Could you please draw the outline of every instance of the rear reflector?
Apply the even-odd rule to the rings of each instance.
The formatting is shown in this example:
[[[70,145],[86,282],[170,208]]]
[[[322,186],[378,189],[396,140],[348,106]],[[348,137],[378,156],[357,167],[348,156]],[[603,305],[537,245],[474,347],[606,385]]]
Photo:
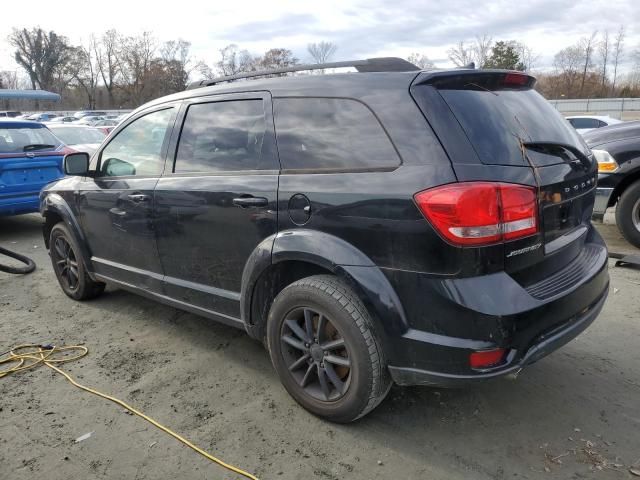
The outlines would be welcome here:
[[[442,186],[417,193],[414,198],[422,213],[443,237],[453,244],[463,246],[475,246],[492,244],[524,237],[534,234],[538,231],[536,191],[533,187],[513,184],[486,182],[464,182]]]
[[[486,368],[497,365],[503,361],[507,349],[492,349],[494,350],[479,351],[471,353],[469,359],[471,369],[472,368],[478,369],[479,368]]]

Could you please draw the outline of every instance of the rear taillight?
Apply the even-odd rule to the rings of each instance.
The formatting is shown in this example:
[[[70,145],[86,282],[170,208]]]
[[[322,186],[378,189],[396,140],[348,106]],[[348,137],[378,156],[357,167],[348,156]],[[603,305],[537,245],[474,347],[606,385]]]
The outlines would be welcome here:
[[[524,237],[538,232],[536,190],[532,187],[514,184],[485,182],[463,182],[429,189],[415,194],[414,199],[423,214],[443,237],[455,245],[468,246],[486,245]]]

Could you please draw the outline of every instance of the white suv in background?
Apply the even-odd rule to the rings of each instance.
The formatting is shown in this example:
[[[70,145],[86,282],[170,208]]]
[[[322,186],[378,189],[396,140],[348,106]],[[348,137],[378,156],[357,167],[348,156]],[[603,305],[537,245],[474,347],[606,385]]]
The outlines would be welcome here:
[[[569,116],[565,119],[581,134],[585,133],[591,130],[622,122],[622,121],[609,116]]]

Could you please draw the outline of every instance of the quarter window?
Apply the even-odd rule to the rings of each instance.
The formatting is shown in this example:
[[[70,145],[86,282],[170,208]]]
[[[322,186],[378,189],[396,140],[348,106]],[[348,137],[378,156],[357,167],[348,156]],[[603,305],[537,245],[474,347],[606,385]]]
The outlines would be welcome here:
[[[384,130],[372,112],[363,104],[355,100],[331,98],[280,98],[274,100],[278,149],[283,168],[288,169],[339,170],[354,170],[397,166],[400,162],[397,154]]]
[[[191,105],[188,109],[180,137],[176,158],[175,169],[176,173],[252,170],[261,169],[260,163],[266,127],[263,100],[256,100],[238,100],[196,104]]]
[[[100,176],[147,175],[159,175],[163,172],[164,163],[163,148],[170,128],[174,113],[172,108],[150,113],[133,121],[117,134],[102,151],[100,158]]]

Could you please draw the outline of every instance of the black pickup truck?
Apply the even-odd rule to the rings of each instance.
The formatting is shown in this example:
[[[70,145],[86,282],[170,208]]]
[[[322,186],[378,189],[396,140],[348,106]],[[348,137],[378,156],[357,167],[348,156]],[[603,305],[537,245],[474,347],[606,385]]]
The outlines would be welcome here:
[[[616,206],[616,223],[624,237],[633,245],[640,248],[640,121],[633,121],[610,126],[591,131],[585,134],[584,138],[598,162],[598,185],[594,210],[594,218],[603,217],[607,207]]]

